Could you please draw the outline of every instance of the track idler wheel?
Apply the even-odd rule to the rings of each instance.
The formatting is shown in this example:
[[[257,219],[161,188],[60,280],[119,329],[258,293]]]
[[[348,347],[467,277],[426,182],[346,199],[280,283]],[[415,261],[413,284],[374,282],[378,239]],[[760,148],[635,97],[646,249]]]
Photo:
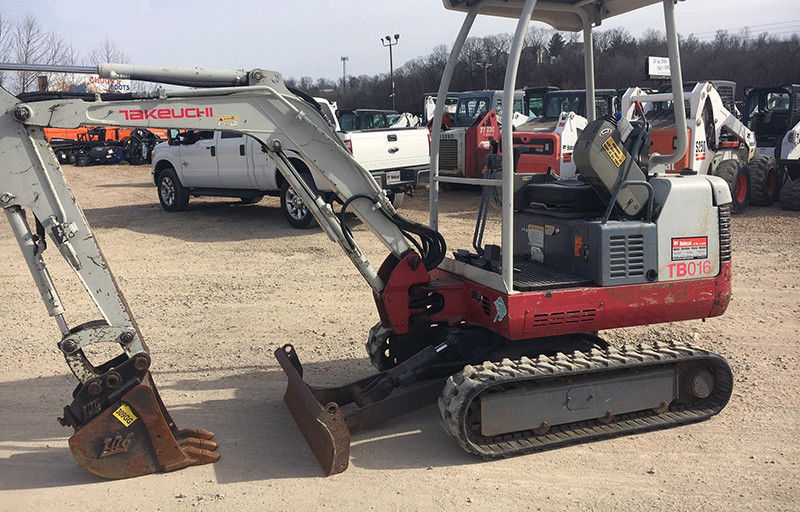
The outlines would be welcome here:
[[[64,418],[60,418],[61,424],[75,427],[75,433],[69,440],[69,447],[76,461],[88,471],[103,478],[114,479],[130,478],[153,473],[173,471],[190,466],[216,462],[220,456],[216,453],[217,443],[212,440],[214,433],[197,429],[178,429],[165,408],[149,372],[149,358],[144,354],[139,354],[121,365],[82,385],[76,390],[72,404],[65,408]]]

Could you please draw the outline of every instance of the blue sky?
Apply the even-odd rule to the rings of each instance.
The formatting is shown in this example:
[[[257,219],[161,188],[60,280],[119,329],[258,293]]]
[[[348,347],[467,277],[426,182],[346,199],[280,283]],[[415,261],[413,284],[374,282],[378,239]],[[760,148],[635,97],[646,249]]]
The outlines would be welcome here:
[[[0,14],[16,18],[31,11],[47,29],[54,30],[78,48],[87,48],[108,36],[127,52],[133,62],[141,64],[235,68],[261,67],[278,70],[286,76],[341,77],[341,55],[349,56],[348,74],[371,74],[388,71],[388,51],[380,45],[379,38],[387,34],[401,33],[400,44],[394,48],[395,66],[415,57],[427,54],[435,45],[452,42],[464,15],[446,11],[439,0],[297,0],[293,2],[242,0],[127,0],[120,2],[93,0],[0,0]],[[800,16],[796,0],[688,0],[677,4],[678,31],[711,37],[715,29],[738,29],[747,23],[754,31],[766,30],[777,33],[800,31]],[[661,29],[664,23],[661,4],[607,21],[604,26],[626,26],[632,33],[639,34],[649,28]],[[514,31],[513,20],[482,17],[476,23],[472,34],[483,35]]]

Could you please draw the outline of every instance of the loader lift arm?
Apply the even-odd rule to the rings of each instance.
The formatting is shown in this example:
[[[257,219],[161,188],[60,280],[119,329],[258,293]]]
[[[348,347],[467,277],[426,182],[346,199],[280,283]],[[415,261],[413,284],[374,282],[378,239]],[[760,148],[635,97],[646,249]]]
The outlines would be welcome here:
[[[257,69],[248,72],[194,69],[174,69],[108,64],[87,68],[0,64],[0,68],[99,73],[102,77],[123,77],[204,88],[136,95],[96,96],[92,102],[85,98],[44,96],[39,102],[35,96],[24,102],[0,88],[0,152],[7,157],[0,179],[0,201],[50,316],[55,318],[63,336],[58,346],[80,384],[61,422],[76,429],[69,443],[75,458],[88,470],[106,478],[122,478],[217,461],[210,431],[178,430],[161,402],[149,372],[150,357],[138,327],[83,214],[71,192],[43,132],[44,127],[76,128],[83,125],[235,131],[255,138],[302,199],[327,235],[340,245],[379,298],[387,283],[363,255],[342,218],[348,207],[379,237],[391,254],[381,269],[409,265],[422,283],[429,279],[425,270],[435,268],[444,256],[444,240],[436,231],[401,218],[370,174],[351,157],[321,114],[310,102],[286,87],[279,73]],[[69,327],[63,306],[43,258],[47,234],[75,272],[99,310],[102,320]],[[322,179],[321,190],[336,193],[344,205],[340,216],[307,184],[286,153],[300,159]],[[119,343],[124,353],[102,365],[94,366],[85,355],[84,347],[98,343]],[[33,214],[35,225],[32,230],[25,208]]]

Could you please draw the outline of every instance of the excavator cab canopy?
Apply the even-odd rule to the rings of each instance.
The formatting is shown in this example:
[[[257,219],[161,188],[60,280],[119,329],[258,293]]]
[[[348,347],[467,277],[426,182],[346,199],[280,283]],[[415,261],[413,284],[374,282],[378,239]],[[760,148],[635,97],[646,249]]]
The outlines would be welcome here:
[[[544,0],[537,2],[531,20],[546,23],[557,30],[574,32],[584,29],[584,19],[588,19],[594,26],[599,26],[602,20],[644,7],[662,2],[658,0]],[[446,9],[468,12],[479,3],[478,14],[511,18],[516,19],[520,18],[525,4],[525,0],[442,0]]]
[[[461,51],[477,15],[499,16],[518,20],[507,59],[503,93],[503,104],[511,104],[513,100],[520,60],[528,27],[531,21],[541,21],[560,31],[583,32],[586,118],[590,123],[596,119],[594,57],[592,31],[606,19],[657,4],[662,4],[664,11],[664,21],[673,90],[673,108],[677,125],[677,139],[672,155],[654,154],[649,162],[653,169],[662,169],[679,161],[687,153],[688,137],[686,133],[686,114],[677,30],[675,20],[675,5],[679,0],[443,0],[444,7],[449,10],[462,11],[466,14],[442,75],[433,118],[440,119],[444,109],[444,101]],[[502,201],[501,244],[502,250],[501,275],[505,290],[513,291],[513,240],[514,232],[513,217],[514,205],[513,162],[511,158],[503,158],[501,178],[468,178],[439,175],[439,152],[441,132],[441,123],[434,123],[431,138],[430,183],[430,227],[438,230],[438,192],[440,183],[456,183],[501,188]],[[500,143],[503,155],[513,155],[513,137],[501,137]],[[507,109],[502,116],[502,126],[513,127],[512,111]],[[624,117],[621,122],[628,123]]]

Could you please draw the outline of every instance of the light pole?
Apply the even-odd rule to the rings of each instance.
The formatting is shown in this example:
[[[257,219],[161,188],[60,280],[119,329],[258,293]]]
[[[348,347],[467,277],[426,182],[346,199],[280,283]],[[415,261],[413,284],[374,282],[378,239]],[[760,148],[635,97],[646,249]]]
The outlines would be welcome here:
[[[395,89],[393,77],[393,62],[392,47],[397,45],[400,35],[398,34],[394,34],[394,42],[392,42],[392,37],[388,35],[380,39],[382,45],[389,48],[390,62],[390,75],[391,91],[392,109],[395,110]]]
[[[488,69],[492,64],[488,62],[476,62],[477,65],[483,67],[484,71],[485,86],[484,89],[488,91]]]
[[[346,62],[350,60],[348,56],[342,56],[341,58],[343,73],[342,89],[346,88]]]

